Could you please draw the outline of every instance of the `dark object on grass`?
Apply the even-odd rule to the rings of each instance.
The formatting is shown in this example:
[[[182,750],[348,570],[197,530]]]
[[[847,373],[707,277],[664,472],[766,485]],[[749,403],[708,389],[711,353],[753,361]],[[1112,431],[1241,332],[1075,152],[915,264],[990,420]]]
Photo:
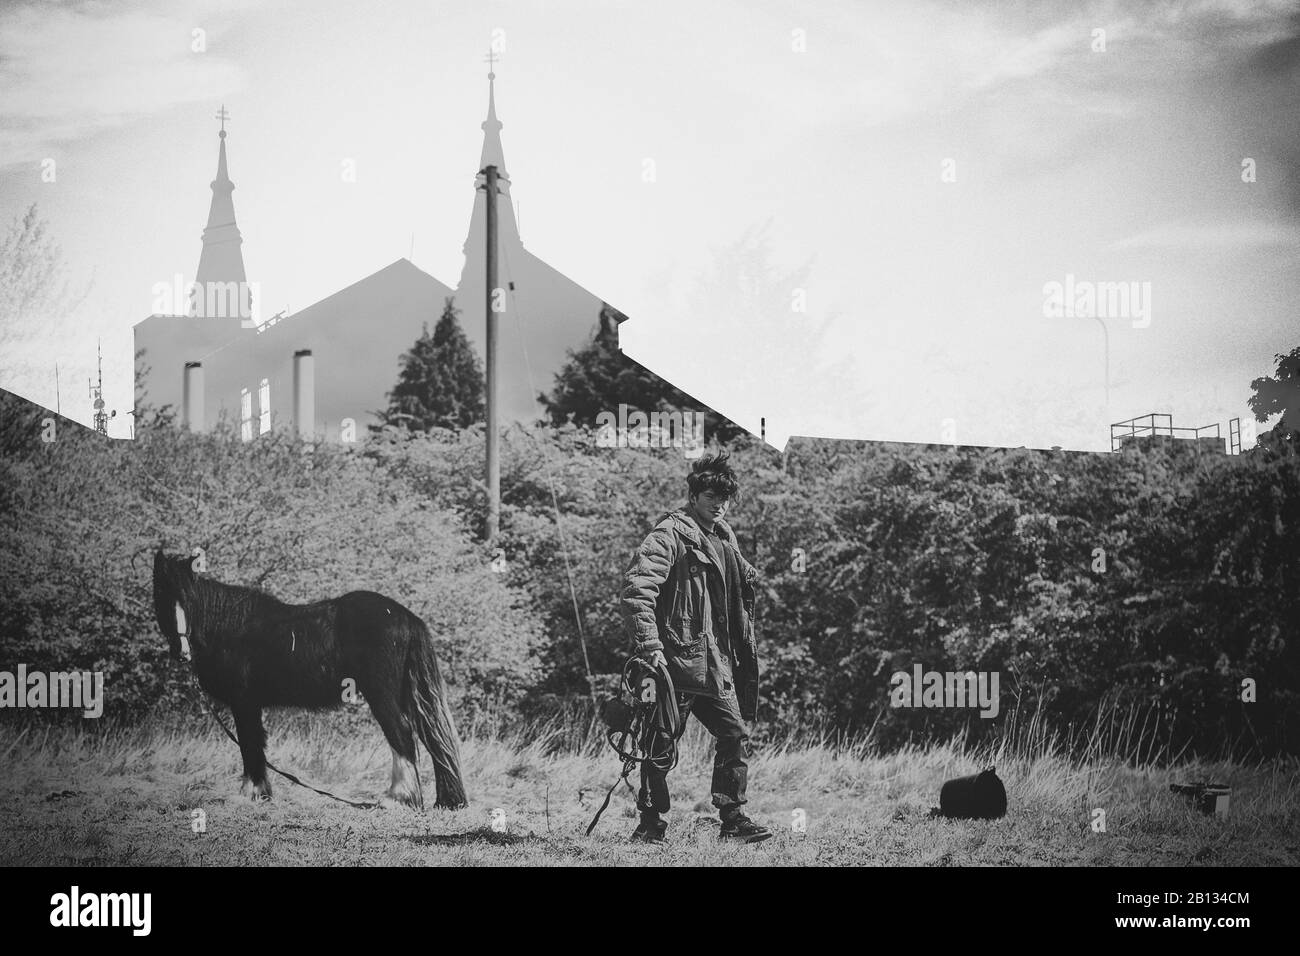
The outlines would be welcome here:
[[[1170,784],[1170,790],[1183,796],[1202,813],[1209,815],[1228,816],[1231,787],[1223,784],[1199,782],[1189,784]]]
[[[991,767],[979,774],[946,781],[941,788],[940,803],[937,814],[946,817],[964,819],[995,819],[1006,815],[1007,799],[1005,787],[996,774],[995,768]]]
[[[156,619],[175,659],[190,660],[201,689],[231,707],[244,766],[244,792],[258,799],[270,797],[262,709],[267,706],[330,707],[344,703],[344,692],[353,690],[368,703],[393,752],[393,774],[388,795],[393,801],[423,808],[423,794],[417,766],[416,740],[424,743],[433,758],[438,807],[457,808],[467,804],[460,768],[459,742],[430,631],[420,618],[393,599],[364,590],[306,605],[288,605],[259,590],[220,583],[197,573],[189,555],[167,555],[160,548],[155,554],[153,584]]]

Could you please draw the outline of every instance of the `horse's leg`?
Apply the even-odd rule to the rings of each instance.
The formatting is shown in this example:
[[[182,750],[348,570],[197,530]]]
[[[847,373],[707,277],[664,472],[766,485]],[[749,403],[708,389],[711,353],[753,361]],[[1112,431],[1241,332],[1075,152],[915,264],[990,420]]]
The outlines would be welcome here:
[[[381,803],[391,802],[416,808],[423,809],[422,791],[419,783],[416,765],[411,757],[405,756],[396,749],[393,749],[390,787]],[[409,751],[414,754],[413,742]]]
[[[417,768],[419,736],[408,708],[406,685],[407,653],[412,614],[390,600],[369,595],[353,595],[345,599],[336,620],[338,645],[345,669],[355,675],[357,684],[382,730],[392,751],[392,771],[390,787],[380,802],[382,806],[403,805],[423,810],[423,796]]]
[[[233,708],[237,735],[239,739],[244,769],[241,795],[257,800],[271,798],[272,789],[266,773],[265,747],[266,734],[262,721],[261,709],[252,705],[243,705]]]
[[[422,790],[419,781],[415,761],[417,753],[414,735],[405,716],[391,699],[382,694],[374,695],[367,693],[366,698],[389,743],[392,754],[392,766],[390,786],[381,802],[383,806],[398,804],[423,809]]]

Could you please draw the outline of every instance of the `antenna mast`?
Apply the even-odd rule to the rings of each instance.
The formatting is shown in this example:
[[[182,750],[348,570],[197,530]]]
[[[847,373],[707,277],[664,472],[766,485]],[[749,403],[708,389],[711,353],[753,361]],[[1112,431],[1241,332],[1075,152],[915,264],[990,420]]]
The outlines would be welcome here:
[[[92,404],[94,409],[93,421],[95,430],[101,434],[107,436],[107,424],[110,417],[115,417],[115,410],[110,414],[105,412],[105,403],[102,397],[102,341],[97,343],[98,359],[98,385],[88,383],[90,396],[93,400]]]

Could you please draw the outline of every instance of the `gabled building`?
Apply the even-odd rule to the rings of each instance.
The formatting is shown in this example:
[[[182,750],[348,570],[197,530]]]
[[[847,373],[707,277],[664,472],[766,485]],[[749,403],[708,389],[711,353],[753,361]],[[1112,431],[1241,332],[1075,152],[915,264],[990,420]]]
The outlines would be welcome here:
[[[490,164],[498,167],[498,287],[502,290],[498,350],[500,420],[529,422],[540,415],[536,392],[550,390],[569,350],[582,348],[598,324],[603,302],[527,251],[519,237],[496,110],[494,73],[489,73],[489,103],[461,274],[455,291],[403,258],[301,311],[256,321],[256,283],[247,281],[241,250],[243,238],[236,222],[224,127],[221,131],[217,170],[193,294],[186,315],[152,315],[134,327],[144,400],[155,407],[174,405],[189,428],[210,429],[222,414],[248,439],[277,426],[288,425],[331,441],[363,434],[398,379],[400,356],[441,316],[446,298],[454,297],[462,328],[482,359],[485,353],[486,283],[486,196],[482,171]]]
[[[529,421],[538,415],[536,391],[551,392],[555,374],[564,364],[567,349],[579,350],[598,327],[602,301],[529,252],[522,243],[510,190],[512,185],[501,139],[502,124],[496,115],[494,73],[489,73],[489,113],[481,126],[484,131],[479,170],[495,165],[498,172],[497,226],[498,230],[498,281],[504,309],[498,316],[499,344],[498,348],[500,413],[502,421]],[[473,209],[463,251],[465,258],[455,297],[462,327],[481,358],[485,353],[486,323],[486,194],[483,174],[476,175]]]

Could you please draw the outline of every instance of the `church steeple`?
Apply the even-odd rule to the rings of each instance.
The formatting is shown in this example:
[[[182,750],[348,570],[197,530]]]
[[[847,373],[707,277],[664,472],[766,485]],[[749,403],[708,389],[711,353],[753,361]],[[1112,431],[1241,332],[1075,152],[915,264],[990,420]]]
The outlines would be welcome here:
[[[500,132],[503,126],[497,116],[495,102],[495,71],[488,72],[489,86],[489,100],[487,117],[481,124],[484,135],[479,164],[479,174],[475,177],[476,195],[475,208],[468,238],[463,252],[467,253],[476,233],[485,216],[483,201],[485,178],[481,171],[489,165],[496,165],[498,172],[498,212],[499,240],[518,243],[519,239],[512,200],[510,196],[510,180],[506,170]],[[491,66],[495,61],[495,54],[490,51],[486,58]]]
[[[489,97],[488,114],[481,127],[485,134],[481,153],[480,170],[491,164],[497,165],[499,178],[506,181],[502,188],[508,188],[508,176],[505,169],[503,148],[501,143],[500,132],[503,127],[496,114],[494,81],[496,72],[490,71],[488,75],[489,81]],[[493,59],[493,54],[489,53],[489,59]]]
[[[202,235],[202,249],[195,279],[198,284],[206,288],[207,283],[245,283],[246,277],[241,249],[242,238],[236,223],[232,195],[235,187],[228,174],[225,121],[230,117],[223,106],[216,116],[221,120],[219,153],[216,177],[211,184],[212,196],[208,220]],[[191,315],[195,306],[191,302]]]

